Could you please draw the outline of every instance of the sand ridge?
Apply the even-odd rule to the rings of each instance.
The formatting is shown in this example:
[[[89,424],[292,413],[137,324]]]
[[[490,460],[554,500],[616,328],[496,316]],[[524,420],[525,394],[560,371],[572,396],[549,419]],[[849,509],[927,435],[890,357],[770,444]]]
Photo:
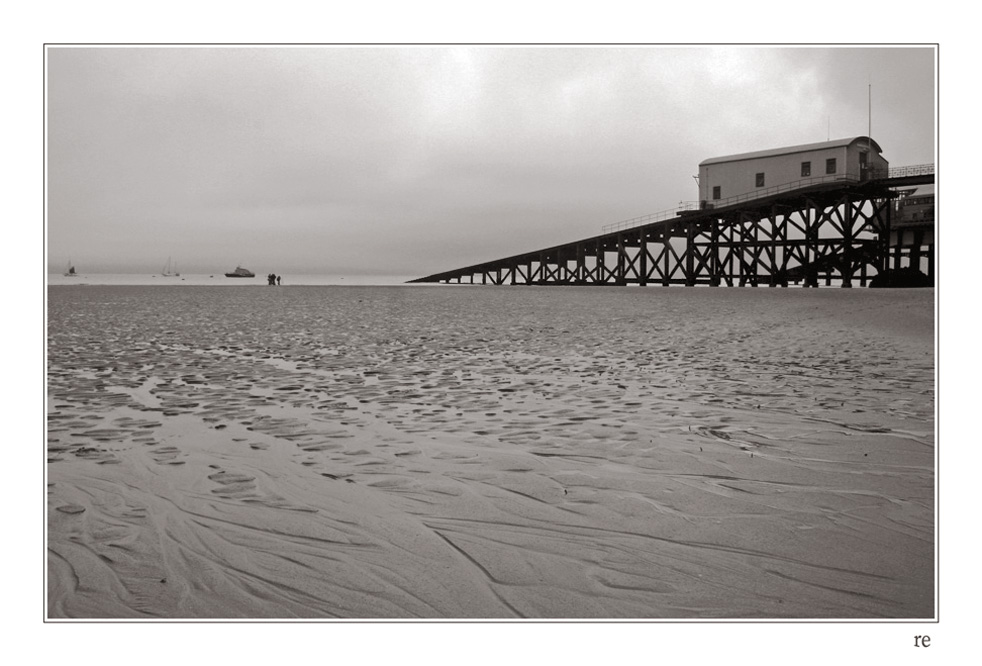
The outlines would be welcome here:
[[[48,405],[48,613],[51,618],[591,618],[932,617],[934,605],[934,365],[931,320],[933,292],[819,290],[383,288],[249,288],[88,286],[49,288]]]

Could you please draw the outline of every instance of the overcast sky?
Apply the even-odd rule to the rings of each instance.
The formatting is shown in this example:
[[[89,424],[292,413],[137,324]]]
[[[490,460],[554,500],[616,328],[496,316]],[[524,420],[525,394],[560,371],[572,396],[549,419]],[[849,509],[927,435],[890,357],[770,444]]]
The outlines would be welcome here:
[[[935,51],[931,48],[620,47],[424,47],[47,48],[47,241],[49,270],[61,271],[70,257],[83,272],[158,272],[170,255],[184,273],[221,273],[240,264],[257,272],[419,276],[597,235],[605,224],[674,207],[681,200],[695,200],[697,164],[708,157],[867,134],[869,84],[872,88],[872,134],[892,166],[931,163],[935,152]]]

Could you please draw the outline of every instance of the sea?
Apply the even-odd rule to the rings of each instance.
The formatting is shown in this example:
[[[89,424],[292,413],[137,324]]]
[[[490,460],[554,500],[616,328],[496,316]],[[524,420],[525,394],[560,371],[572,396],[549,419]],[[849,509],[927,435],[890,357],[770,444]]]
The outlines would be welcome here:
[[[228,278],[223,273],[205,274],[191,273],[166,276],[159,274],[109,273],[85,273],[68,276],[61,273],[47,273],[47,286],[66,285],[122,285],[145,286],[153,285],[172,286],[225,286],[236,287],[262,285],[267,286],[265,273],[252,278]],[[404,284],[422,275],[352,275],[330,274],[282,274],[280,286],[296,285],[313,286],[392,286]]]
[[[267,286],[266,275],[257,275],[253,278],[228,278],[223,273],[207,274],[190,273],[177,275],[122,273],[84,273],[68,276],[62,273],[47,273],[46,286],[73,285],[184,286],[228,286],[232,287],[255,286]],[[440,283],[409,283],[425,274],[404,275],[313,274],[282,274],[280,286],[417,286],[434,286]],[[834,279],[828,286],[822,281],[821,288],[838,288],[842,282]],[[791,284],[787,288],[794,289],[804,286]],[[853,287],[861,288],[857,278]],[[761,284],[759,288],[768,288],[767,284]],[[697,289],[708,285],[696,285]],[[681,284],[672,286],[684,288]]]

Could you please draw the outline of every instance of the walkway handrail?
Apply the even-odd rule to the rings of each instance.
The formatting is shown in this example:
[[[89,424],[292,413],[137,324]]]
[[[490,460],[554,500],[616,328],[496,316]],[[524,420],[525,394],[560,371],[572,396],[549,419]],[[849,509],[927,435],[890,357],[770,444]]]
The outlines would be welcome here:
[[[603,227],[603,234],[611,233],[677,217],[680,211],[694,210],[698,208],[698,202],[690,201],[680,201],[676,207],[651,214],[608,224]]]
[[[722,199],[706,201],[706,208],[718,208],[786,192],[832,182],[863,182],[888,178],[900,178],[933,174],[935,170],[934,163],[890,168],[886,171],[873,169],[864,174],[850,173],[819,176],[803,179],[775,186],[764,188]],[[700,206],[699,202],[680,201],[677,207],[655,213],[605,225],[602,229],[603,234],[612,233],[678,217],[681,211],[697,210]]]
[[[838,182],[861,182],[860,173],[846,173],[812,177],[765,188],[758,189],[742,194],[729,197],[725,199],[715,199],[707,202],[707,207],[725,207],[730,205],[777,194],[822,184]],[[871,180],[868,176],[865,180]]]
[[[933,164],[927,164],[889,168],[887,178],[896,178],[934,174],[935,172],[935,165]]]

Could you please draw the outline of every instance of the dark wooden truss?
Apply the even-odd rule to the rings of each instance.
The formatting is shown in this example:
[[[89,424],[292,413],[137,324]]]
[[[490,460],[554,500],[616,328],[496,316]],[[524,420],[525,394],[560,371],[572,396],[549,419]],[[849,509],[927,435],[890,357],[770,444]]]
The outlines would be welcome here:
[[[424,277],[412,281],[468,284],[521,285],[632,285],[787,286],[791,283],[809,286],[837,283],[845,287],[866,285],[869,278],[889,267],[891,216],[897,187],[934,181],[933,173],[928,176],[814,187],[716,209],[680,212],[676,217],[549,248]],[[900,248],[894,248],[895,264]]]

